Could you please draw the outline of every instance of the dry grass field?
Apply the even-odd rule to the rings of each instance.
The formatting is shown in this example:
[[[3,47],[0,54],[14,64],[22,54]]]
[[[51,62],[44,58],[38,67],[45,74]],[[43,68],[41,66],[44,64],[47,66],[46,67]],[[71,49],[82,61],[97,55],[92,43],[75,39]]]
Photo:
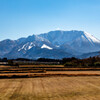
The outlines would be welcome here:
[[[35,78],[30,78],[12,79],[1,79],[0,82],[0,100],[100,100],[100,77],[94,76],[90,77],[86,76],[87,77],[53,77]]]
[[[45,67],[43,68],[47,67],[49,68],[56,67],[54,68],[59,67],[64,67],[64,65],[45,65],[41,64],[39,65],[19,65],[19,67]]]
[[[28,78],[39,77],[43,77],[58,76],[100,76],[100,68],[91,68],[93,67],[89,68],[66,68],[62,65],[29,65],[13,66],[7,66],[1,65],[0,68],[0,78]]]
[[[51,72],[42,73],[44,72],[37,72],[33,73],[35,72],[29,73],[30,72],[26,73],[21,72],[23,73],[0,73],[0,78],[28,78],[41,77],[49,77],[53,76],[51,77],[56,76],[54,77],[60,76],[64,77],[64,76],[68,77],[66,76],[70,77],[74,77],[74,76],[78,77],[83,76],[83,77],[90,76],[90,77],[95,76],[100,76],[100,71],[57,71],[59,72],[55,71],[56,72],[52,71],[54,72],[50,71]]]
[[[100,68],[64,68],[64,66],[62,65],[56,66],[58,65],[28,65],[22,65],[20,66],[0,66],[0,78],[3,78],[1,79],[0,80],[0,100],[100,100]],[[66,77],[69,76],[71,77]]]

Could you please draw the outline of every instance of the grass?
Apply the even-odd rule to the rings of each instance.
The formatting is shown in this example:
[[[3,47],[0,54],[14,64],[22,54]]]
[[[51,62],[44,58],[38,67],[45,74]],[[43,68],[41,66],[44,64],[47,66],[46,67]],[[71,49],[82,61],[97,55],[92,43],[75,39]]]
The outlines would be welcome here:
[[[45,73],[41,72],[36,73],[38,72],[34,73],[0,73],[0,78],[28,78],[41,77],[49,77],[53,76],[51,77],[56,76],[54,77],[61,76],[66,76],[70,77],[74,76],[72,77],[77,76],[77,77],[84,76],[82,77],[86,76],[84,77],[89,76],[100,76],[100,71],[79,71],[81,72],[77,71],[67,71],[69,72],[65,71],[59,71],[57,72],[47,72],[46,73],[44,72]]]
[[[65,66],[63,65],[45,65],[41,64],[39,65],[19,65],[19,67],[29,67],[42,68],[63,68]]]
[[[22,66],[18,66],[20,67],[14,66],[4,66],[0,67],[0,78],[3,78],[1,79],[0,80],[0,100],[99,100],[100,98],[100,68],[64,68],[64,66],[58,65],[40,65],[32,66],[34,65],[27,66],[29,65],[26,65]],[[65,77],[68,76],[70,77]],[[39,78],[34,78],[37,77]],[[7,79],[4,79],[5,78]]]
[[[20,79],[1,79],[0,82],[0,100],[100,100],[100,77],[93,76],[91,77],[52,77],[38,78],[34,78],[24,79],[26,78]]]
[[[20,65],[22,66],[17,67],[19,66],[1,66],[0,69],[0,78],[29,78],[38,77],[42,77],[57,76],[100,76],[100,68],[64,68],[64,66],[62,65],[28,65],[30,66],[26,65]]]

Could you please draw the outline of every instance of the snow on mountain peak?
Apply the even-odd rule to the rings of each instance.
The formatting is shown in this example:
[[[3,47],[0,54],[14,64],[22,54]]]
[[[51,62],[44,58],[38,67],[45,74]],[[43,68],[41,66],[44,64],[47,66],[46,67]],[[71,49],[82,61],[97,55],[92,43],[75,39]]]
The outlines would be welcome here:
[[[44,44],[43,44],[41,48],[44,48],[52,50],[53,48],[50,47]]]
[[[25,50],[29,50],[30,49],[34,46],[36,45],[32,42],[27,42],[27,43],[22,46],[22,47],[18,49],[18,51]]]
[[[100,40],[99,40],[90,34],[86,32],[84,32],[85,35],[90,42],[93,42],[100,43]]]

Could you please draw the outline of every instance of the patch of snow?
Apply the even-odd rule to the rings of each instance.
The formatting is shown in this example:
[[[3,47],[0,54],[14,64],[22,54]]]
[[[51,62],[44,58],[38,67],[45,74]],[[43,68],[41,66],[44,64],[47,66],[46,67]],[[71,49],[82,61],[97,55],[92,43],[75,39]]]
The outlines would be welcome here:
[[[33,43],[32,41],[28,47],[28,50],[32,48],[33,47]]]
[[[23,45],[22,49],[25,49],[26,44],[24,45]]]
[[[23,47],[17,50],[20,51],[25,48],[26,45],[23,45]]]
[[[28,50],[32,48],[34,46],[30,46],[29,45]]]
[[[87,37],[89,41],[94,42],[100,43],[100,39],[99,41],[98,39],[94,37],[90,34],[86,32],[83,33],[87,36]]]
[[[23,47],[17,50],[19,51],[23,50],[21,49],[28,50],[26,49],[28,44],[28,43],[27,43],[22,46]]]
[[[32,41],[30,45],[34,44],[33,43]]]
[[[21,49],[18,49],[18,51],[21,51]]]
[[[50,47],[44,44],[43,44],[41,48],[44,48],[52,50],[53,48]]]

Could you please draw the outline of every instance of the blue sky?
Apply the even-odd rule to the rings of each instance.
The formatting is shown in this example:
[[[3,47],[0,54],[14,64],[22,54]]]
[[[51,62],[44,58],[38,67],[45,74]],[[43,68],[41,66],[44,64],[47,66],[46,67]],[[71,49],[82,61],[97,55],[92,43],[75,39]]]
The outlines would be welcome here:
[[[96,37],[100,39],[100,0],[0,0],[0,40],[6,39],[8,38],[12,39],[16,39],[22,37],[26,37],[33,34],[38,34],[43,33],[54,30],[58,29],[65,30],[82,30],[87,32],[90,33]]]

